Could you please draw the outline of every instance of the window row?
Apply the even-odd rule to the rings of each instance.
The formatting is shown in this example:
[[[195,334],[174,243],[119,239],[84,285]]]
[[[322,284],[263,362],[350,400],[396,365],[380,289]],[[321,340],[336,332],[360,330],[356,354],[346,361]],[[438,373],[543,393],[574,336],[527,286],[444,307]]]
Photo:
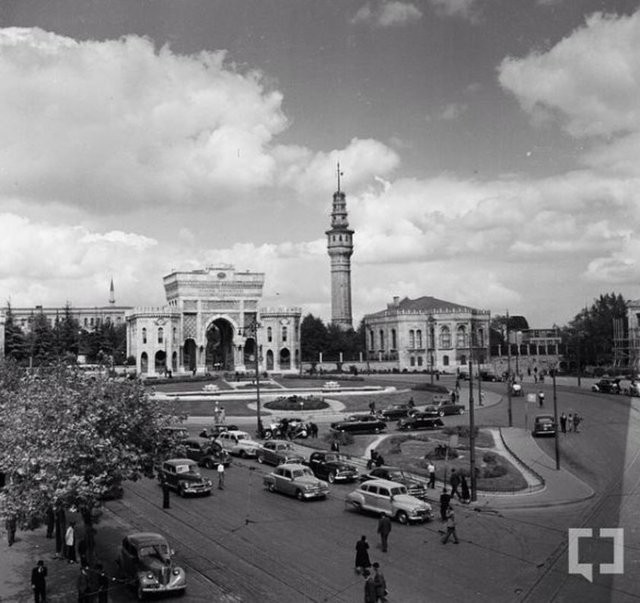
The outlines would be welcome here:
[[[287,326],[283,325],[281,329],[281,342],[286,342],[288,338],[288,330]],[[267,342],[271,343],[273,340],[273,332],[272,327],[268,327],[267,330]]]
[[[165,341],[164,330],[162,327],[158,327],[156,335],[158,336],[156,340],[158,344],[163,344]],[[142,341],[143,345],[148,343],[148,332],[146,327],[143,327],[141,331]],[[177,328],[173,326],[172,335],[172,342],[174,345],[177,341]]]
[[[448,349],[452,348],[452,336],[451,329],[445,325],[438,330],[438,349]],[[373,330],[369,331],[369,349],[373,350],[377,349],[383,351],[386,349],[386,333],[381,328],[378,332],[378,346],[376,349],[376,332]],[[411,329],[408,334],[408,349],[423,349],[423,332],[419,329],[415,330]],[[470,340],[468,331],[466,326],[462,325],[456,328],[456,348],[465,348],[470,347]],[[485,347],[485,334],[484,329],[478,329],[475,334],[475,340],[471,344],[476,347]],[[390,329],[390,350],[398,350],[396,329]],[[434,349],[435,331],[433,328],[429,330],[428,345],[430,349]]]

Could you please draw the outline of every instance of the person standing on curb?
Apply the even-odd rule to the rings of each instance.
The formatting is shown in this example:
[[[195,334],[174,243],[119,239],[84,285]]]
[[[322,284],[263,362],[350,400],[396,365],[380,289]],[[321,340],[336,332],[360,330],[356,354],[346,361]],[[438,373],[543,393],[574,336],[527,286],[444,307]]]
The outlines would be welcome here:
[[[436,477],[435,470],[436,472],[435,466],[431,460],[428,461],[427,469],[429,476],[428,487],[434,489],[435,489],[435,483]]]
[[[218,481],[218,489],[223,490],[224,488],[224,484],[225,468],[223,463],[219,462],[217,467]]]
[[[66,531],[65,536],[65,555],[67,559],[70,564],[76,563],[76,549],[75,542],[76,538],[75,527],[75,522],[71,522]]]
[[[446,521],[446,513],[448,508],[449,508],[451,497],[446,488],[444,487],[440,499],[440,514],[442,522]]]
[[[381,548],[382,552],[387,552],[388,544],[388,537],[391,530],[391,521],[389,517],[386,513],[381,513],[378,523],[377,531],[381,538]]]
[[[161,484],[163,496],[163,509],[170,509],[170,488],[163,476]]]
[[[459,542],[456,531],[455,514],[453,508],[449,506],[446,517],[446,525],[447,531],[445,535],[442,540],[442,544],[446,544],[451,536],[453,536],[455,544],[459,544]]]
[[[5,526],[7,533],[7,543],[10,548],[15,542],[15,538],[17,527],[17,519],[15,515],[12,515],[7,518],[5,522]]]
[[[566,435],[567,429],[567,417],[565,413],[563,412],[560,417],[560,422],[561,432]]]
[[[468,504],[471,502],[471,497],[469,487],[465,475],[461,474],[460,476],[461,500],[463,503]]]
[[[387,599],[386,597],[387,593],[387,589],[386,580],[381,570],[378,562],[374,562],[373,565],[374,574],[373,577],[373,581],[375,586],[376,594],[376,602],[386,603]]]
[[[455,469],[452,469],[450,475],[449,482],[451,489],[451,500],[457,495],[460,499],[460,493],[458,492],[458,488],[460,485],[460,478],[458,474]]]
[[[36,567],[32,568],[31,581],[31,585],[34,596],[35,603],[46,603],[46,584],[47,570],[43,560],[38,560]]]

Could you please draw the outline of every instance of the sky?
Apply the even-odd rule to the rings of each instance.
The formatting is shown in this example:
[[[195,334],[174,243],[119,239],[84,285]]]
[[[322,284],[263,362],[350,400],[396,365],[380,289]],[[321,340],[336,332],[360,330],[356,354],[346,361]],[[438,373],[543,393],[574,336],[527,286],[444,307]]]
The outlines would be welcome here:
[[[306,312],[330,321],[330,265],[325,244],[339,161],[353,235],[352,280],[354,322],[385,307],[395,297],[431,296],[500,313],[523,314],[534,328],[563,325],[600,294],[615,291],[630,299],[640,298],[640,27],[640,3],[620,0],[21,0],[1,0],[0,19],[0,300],[13,306],[105,305],[112,277],[118,305],[164,305],[163,276],[171,272],[225,264],[266,274],[263,305],[299,306]]]

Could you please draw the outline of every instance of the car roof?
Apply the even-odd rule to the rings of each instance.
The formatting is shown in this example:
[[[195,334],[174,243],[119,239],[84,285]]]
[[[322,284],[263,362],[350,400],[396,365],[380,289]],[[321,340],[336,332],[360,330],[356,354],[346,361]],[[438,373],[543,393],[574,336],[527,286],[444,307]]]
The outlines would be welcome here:
[[[202,445],[211,445],[211,440],[208,438],[198,436],[194,436],[186,439],[185,442],[193,442],[198,443]]]
[[[127,535],[127,539],[133,544],[137,546],[147,545],[152,544],[167,544],[165,537],[157,533],[147,532],[140,532]]]
[[[546,415],[537,415],[534,420],[549,419],[553,421],[556,418],[552,415],[544,414]]]
[[[361,487],[365,485],[377,485],[387,487],[400,487],[407,488],[404,484],[397,482],[389,480],[383,479],[373,479],[365,481],[361,485]]]
[[[187,464],[192,465],[196,465],[197,463],[191,459],[185,458],[174,458],[172,459],[168,459],[164,461],[165,464],[178,465]]]
[[[275,444],[284,444],[291,445],[291,442],[287,440],[279,439],[270,439],[272,440],[268,440],[265,442],[263,443],[271,442]]]
[[[219,435],[225,434],[229,434],[233,435],[242,434],[249,435],[248,432],[241,430],[226,430]]]
[[[297,469],[301,468],[305,469],[309,469],[310,468],[306,465],[299,463],[284,463],[279,465],[278,465],[277,469],[278,468]]]

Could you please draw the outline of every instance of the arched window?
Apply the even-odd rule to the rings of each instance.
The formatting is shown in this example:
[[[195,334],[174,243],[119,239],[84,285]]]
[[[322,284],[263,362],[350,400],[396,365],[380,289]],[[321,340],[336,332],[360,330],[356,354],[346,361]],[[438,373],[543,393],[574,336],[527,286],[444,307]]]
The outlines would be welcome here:
[[[175,327],[173,327],[172,334],[172,342],[174,345],[177,341],[177,328]]]
[[[287,326],[282,326],[282,341],[285,342],[287,341],[288,331],[288,330]]]
[[[440,336],[439,347],[445,349],[451,348],[451,333],[449,327],[443,326],[440,330]]]
[[[422,331],[417,329],[416,334],[417,348],[421,348],[423,347],[422,336]]]
[[[269,327],[267,329],[267,340],[268,342],[272,342],[272,329],[273,328]]]
[[[484,335],[484,331],[483,329],[479,329],[478,332],[478,345],[479,347],[484,348],[485,346]]]
[[[142,328],[142,343],[145,344],[147,343],[147,330],[146,328]]]
[[[161,327],[159,328],[158,329],[157,336],[157,340],[158,344],[162,344],[163,342],[164,333],[162,327]]]
[[[384,331],[382,330],[379,331],[380,346],[380,350],[384,351],[385,347],[384,335]]]
[[[435,346],[435,331],[434,327],[430,327],[429,330],[429,348],[433,349]]]
[[[415,347],[415,334],[413,329],[409,331],[409,347],[410,349],[414,349]]]
[[[395,350],[396,348],[397,350],[397,341],[396,330],[392,328],[391,333],[392,341],[391,345],[391,349]]]
[[[467,347],[467,339],[466,328],[464,325],[460,325],[457,329],[456,338],[456,347],[463,348]]]
[[[465,365],[467,364],[467,356],[463,354],[460,358],[460,364],[464,366]]]
[[[444,355],[443,358],[443,365],[445,366],[449,366],[449,357],[448,355]]]
[[[374,350],[375,348],[375,343],[374,338],[375,336],[373,330],[371,330],[369,334],[370,336],[370,350]]]

